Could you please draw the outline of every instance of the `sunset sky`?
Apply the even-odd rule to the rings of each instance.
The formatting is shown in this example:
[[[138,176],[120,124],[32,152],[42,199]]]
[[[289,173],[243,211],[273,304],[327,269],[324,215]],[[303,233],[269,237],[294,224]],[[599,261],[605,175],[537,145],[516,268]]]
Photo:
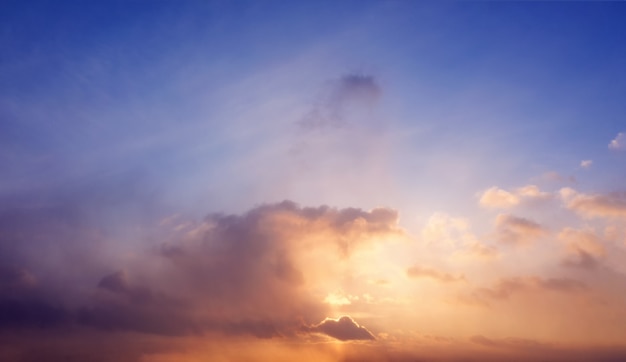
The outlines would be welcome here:
[[[626,361],[626,2],[316,1],[127,1],[3,1],[0,5],[0,361],[25,362],[320,361]]]

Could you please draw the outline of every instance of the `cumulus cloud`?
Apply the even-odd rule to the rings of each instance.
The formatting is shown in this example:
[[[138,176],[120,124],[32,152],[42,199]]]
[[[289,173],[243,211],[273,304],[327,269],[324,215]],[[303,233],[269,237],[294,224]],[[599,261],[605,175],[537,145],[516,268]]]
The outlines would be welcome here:
[[[480,198],[479,202],[481,206],[492,208],[508,208],[519,204],[520,200],[518,196],[505,190],[499,188],[494,186],[490,188],[483,192]]]
[[[484,207],[491,208],[505,209],[513,207],[520,204],[525,201],[542,200],[550,199],[551,194],[540,190],[538,186],[534,185],[525,185],[527,186],[520,187],[511,191],[504,190],[495,186],[484,191],[481,195],[479,200],[479,204]]]
[[[327,318],[318,324],[308,328],[307,329],[312,332],[322,333],[342,341],[355,340],[374,340],[375,338],[373,334],[364,327],[359,325],[349,316],[343,316],[338,319]]]
[[[613,140],[608,144],[608,148],[614,150],[622,150],[626,149],[626,133],[622,132],[619,132]]]
[[[593,162],[592,160],[582,160],[580,163],[580,167],[586,169],[590,168],[592,166]]]
[[[414,266],[407,269],[407,275],[412,278],[429,278],[438,281],[446,283],[451,282],[464,281],[465,279],[464,275],[454,275],[431,268],[427,267],[418,266]]]
[[[551,198],[551,194],[547,192],[541,191],[538,186],[534,185],[526,185],[515,190],[515,194],[520,197],[527,200],[538,200],[547,199]]]
[[[561,196],[567,208],[571,209],[580,215],[587,218],[626,218],[626,192],[617,192],[606,194],[588,194],[580,193],[570,188],[565,188],[560,190]]]
[[[100,330],[131,331],[160,335],[190,335],[208,332],[249,335],[262,338],[292,335],[299,332],[302,322],[320,320],[328,311],[329,306],[313,292],[320,278],[334,278],[333,269],[327,262],[336,264],[350,258],[360,247],[403,233],[397,224],[398,215],[395,210],[380,208],[367,211],[355,208],[301,207],[292,202],[286,201],[282,203],[263,205],[239,215],[211,214],[203,222],[182,229],[172,225],[160,225],[170,229],[165,241],[151,253],[138,256],[126,269],[101,276],[79,303],[65,298],[61,288],[52,284],[42,286],[31,273],[20,268],[0,269],[0,286],[5,291],[16,290],[11,299],[1,298],[0,326],[33,325],[43,324],[50,327],[73,324],[92,327]],[[319,331],[342,335],[346,322],[341,320],[338,326],[320,326]]]
[[[532,220],[507,214],[501,214],[496,217],[495,224],[496,232],[495,230],[496,239],[500,242],[516,245],[529,243],[546,234],[547,230],[543,226]]]

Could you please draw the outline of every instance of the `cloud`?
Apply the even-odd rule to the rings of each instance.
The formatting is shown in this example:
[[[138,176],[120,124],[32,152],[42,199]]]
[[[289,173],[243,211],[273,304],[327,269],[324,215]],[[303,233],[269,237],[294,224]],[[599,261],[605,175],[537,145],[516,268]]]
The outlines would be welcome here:
[[[330,293],[324,298],[324,302],[331,305],[338,305],[338,306],[351,304],[350,296],[349,295],[347,296],[339,292],[335,292],[337,293]]]
[[[475,292],[475,296],[479,297],[479,299],[485,298],[498,300],[507,299],[512,295],[521,292],[544,291],[548,291],[566,293],[574,293],[583,291],[587,289],[586,285],[578,280],[567,278],[544,278],[534,276],[530,277],[519,277],[505,278],[498,280],[492,288],[480,288]]]
[[[382,94],[382,90],[375,77],[370,75],[352,73],[345,75],[334,81],[330,82],[329,86],[313,107],[300,122],[301,127],[309,130],[344,127],[354,120],[354,115],[362,115],[363,112],[368,113],[378,102]],[[364,121],[361,117],[358,121],[362,122]]]
[[[546,234],[547,230],[539,224],[529,219],[518,217],[508,214],[501,214],[496,217],[495,223],[496,227],[496,238],[499,242],[517,245],[528,243]]]
[[[586,169],[590,168],[592,166],[593,162],[592,160],[582,160],[580,163],[580,167]]]
[[[490,188],[483,192],[479,200],[479,204],[483,207],[505,209],[510,208],[518,205],[525,201],[540,200],[548,199],[551,197],[550,193],[541,191],[536,185],[527,185],[511,191],[504,190],[495,186]]]
[[[626,218],[626,192],[618,192],[606,194],[588,194],[580,193],[570,188],[560,189],[560,193],[566,207],[574,211],[585,218]]]
[[[465,279],[464,275],[454,275],[430,268],[426,267],[414,266],[407,269],[407,275],[412,278],[428,278],[436,280],[442,282],[446,283],[451,282],[464,281]]]
[[[622,150],[626,149],[626,133],[622,132],[619,132],[615,138],[608,144],[608,148],[614,150]]]
[[[551,193],[541,191],[538,186],[534,185],[526,185],[515,190],[515,194],[521,198],[527,200],[535,200],[548,199],[552,197]]]
[[[468,258],[490,259],[498,255],[498,251],[494,248],[482,243],[471,230],[469,221],[464,218],[453,217],[444,213],[438,212],[431,215],[426,224],[421,231],[421,238],[432,247],[439,249],[443,249],[447,253],[452,253],[455,257]]]
[[[525,349],[523,350],[531,349],[535,350],[539,349],[544,350],[552,347],[552,345],[535,340],[530,339],[516,338],[510,338],[494,339],[485,337],[481,335],[471,336],[470,341],[477,344],[489,347],[501,348],[514,349]]]
[[[563,175],[555,171],[550,171],[543,174],[539,177],[540,180],[558,183],[567,183],[576,184],[577,182],[576,178],[572,175],[568,176]]]
[[[68,277],[60,275],[60,283],[39,281],[35,274],[22,268],[0,268],[0,287],[5,293],[1,299],[0,328],[5,327],[44,325],[50,327],[78,325],[105,331],[131,331],[157,335],[192,335],[209,332],[227,335],[239,334],[265,338],[295,335],[304,321],[320,320],[327,314],[329,306],[313,291],[326,281],[336,278],[334,266],[348,260],[362,247],[404,233],[397,225],[398,215],[395,210],[379,208],[369,211],[353,208],[301,207],[291,201],[262,205],[240,215],[211,214],[202,221],[181,229],[175,224],[161,223],[164,241],[149,253],[139,254],[122,270],[105,274],[83,292],[72,284],[61,286]],[[81,281],[81,274],[72,276]],[[338,331],[346,325],[343,320]],[[84,276],[91,278],[91,272]]]
[[[41,289],[38,282],[31,272],[23,268],[12,266],[0,266],[0,329],[13,328],[45,328],[54,327],[67,324],[72,318],[64,306],[56,301],[49,299]]]
[[[470,255],[485,259],[491,259],[495,258],[499,256],[499,251],[495,248],[491,246],[482,243],[477,241],[476,242],[467,244],[465,252]]]
[[[36,278],[27,270],[18,267],[7,265],[0,265],[0,291],[5,294],[7,293],[32,289],[36,287],[38,283]]]
[[[595,269],[599,264],[601,260],[605,255],[605,249],[599,237],[590,230],[581,230],[570,228],[566,228],[559,233],[558,238],[567,245],[567,255],[562,264],[569,267],[575,267],[585,269]]]
[[[433,243],[453,243],[455,239],[463,239],[467,234],[470,227],[468,219],[453,217],[444,213],[437,212],[431,215],[421,232],[422,238],[428,242]]]
[[[520,201],[519,197],[507,191],[494,186],[484,191],[480,198],[479,202],[481,206],[492,208],[508,208],[517,205]]]
[[[338,319],[327,318],[320,323],[307,329],[312,332],[322,333],[342,341],[355,340],[374,340],[375,338],[373,334],[364,327],[359,325],[349,316],[343,316]]]

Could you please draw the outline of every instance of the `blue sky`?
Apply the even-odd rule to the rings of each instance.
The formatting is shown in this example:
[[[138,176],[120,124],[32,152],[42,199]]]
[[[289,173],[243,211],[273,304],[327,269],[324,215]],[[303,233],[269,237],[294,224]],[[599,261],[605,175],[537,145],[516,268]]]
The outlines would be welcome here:
[[[457,338],[459,351],[474,351],[471,346],[493,344],[535,336],[523,316],[557,315],[551,326],[570,326],[562,341],[557,327],[542,329],[544,343],[578,343],[587,336],[568,331],[579,325],[573,314],[550,314],[553,310],[524,299],[502,302],[512,293],[593,290],[588,300],[626,301],[626,296],[609,290],[625,280],[626,214],[626,102],[626,3],[619,2],[327,1],[4,1],[0,7],[0,274],[20,285],[36,280],[56,304],[105,303],[89,299],[92,291],[128,294],[132,308],[119,313],[144,313],[132,304],[139,294],[152,289],[155,295],[204,300],[183,275],[204,262],[208,274],[240,275],[211,259],[175,261],[172,271],[155,254],[173,258],[177,249],[203,254],[198,240],[231,241],[232,235],[218,230],[234,224],[246,236],[262,234],[273,240],[260,249],[277,253],[280,275],[305,275],[308,295],[299,301],[330,318],[349,314],[370,324],[377,341],[403,327],[405,309],[384,304],[391,300],[413,303],[421,292],[432,296],[433,307],[405,318],[409,323],[428,322],[420,334]],[[308,225],[309,234],[292,231],[298,240],[338,238],[341,248],[375,238],[397,240],[385,246],[368,246],[347,265],[341,253],[336,261],[340,279],[326,280],[315,263],[328,244],[307,257],[282,234],[264,235],[278,219],[291,234],[293,225]],[[353,320],[312,320],[322,315],[301,312],[308,332],[331,335],[335,321],[342,328],[359,327]],[[476,325],[488,312],[465,309],[498,301],[500,316],[521,315],[509,325]],[[624,340],[626,330],[597,325],[595,342]],[[241,261],[245,271],[261,269],[241,249],[226,250],[225,260]],[[262,279],[281,297],[303,296]],[[188,316],[161,300],[175,320],[186,323]],[[236,328],[210,314],[210,334],[217,324],[232,332]],[[464,314],[460,330],[446,330],[445,322]],[[237,293],[227,288],[217,298],[229,304]],[[428,277],[447,287],[413,283]],[[382,285],[393,285],[387,297],[377,294]],[[289,318],[268,312],[281,325]],[[580,313],[593,316],[596,302]],[[410,344],[406,333],[391,336]],[[492,261],[468,261],[479,254]],[[452,300],[469,302],[438,308]],[[261,297],[243,288],[240,295]],[[93,320],[86,328],[101,329]],[[62,292],[58,285],[76,285]]]
[[[570,173],[581,159],[595,159],[597,167],[616,168],[605,146],[621,129],[625,107],[621,99],[626,82],[622,66],[626,51],[621,44],[625,30],[621,20],[622,4],[495,3],[367,2],[264,4],[229,2],[189,2],[178,6],[169,2],[119,2],[95,4],[35,2],[26,7],[15,3],[4,12],[2,78],[4,133],[3,152],[9,190],[32,183],[47,184],[77,182],[82,177],[102,179],[140,172],[165,184],[203,172],[204,184],[211,184],[212,169],[234,157],[245,157],[268,138],[286,136],[263,134],[273,127],[290,127],[298,118],[323,90],[324,84],[351,73],[372,74],[385,90],[377,111],[389,130],[409,133],[404,137],[411,156],[393,155],[394,173],[416,170],[397,179],[424,177],[419,171],[424,158],[447,152],[458,158],[466,152],[478,152],[470,162],[490,163],[495,181],[514,182],[506,176],[527,177],[554,169]],[[270,102],[280,102],[285,114],[265,114],[253,115]],[[245,128],[245,136],[224,137],[223,131]],[[195,188],[196,196],[207,191]]]

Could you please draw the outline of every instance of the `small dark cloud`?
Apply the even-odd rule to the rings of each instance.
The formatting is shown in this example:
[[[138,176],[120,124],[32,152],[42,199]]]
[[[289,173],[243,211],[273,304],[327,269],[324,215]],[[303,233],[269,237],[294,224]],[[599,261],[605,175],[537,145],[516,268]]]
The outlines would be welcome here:
[[[342,341],[355,340],[374,340],[375,338],[371,332],[364,327],[359,325],[349,316],[343,316],[338,319],[332,319],[328,318],[316,325],[308,328],[308,331],[313,332],[322,333]]]
[[[376,78],[371,75],[352,73],[344,76],[334,81],[330,82],[329,87],[322,94],[319,99],[299,123],[304,129],[315,130],[315,129],[338,128],[343,127],[349,124],[353,115],[360,115],[367,114],[378,102],[382,94],[382,90]]]

